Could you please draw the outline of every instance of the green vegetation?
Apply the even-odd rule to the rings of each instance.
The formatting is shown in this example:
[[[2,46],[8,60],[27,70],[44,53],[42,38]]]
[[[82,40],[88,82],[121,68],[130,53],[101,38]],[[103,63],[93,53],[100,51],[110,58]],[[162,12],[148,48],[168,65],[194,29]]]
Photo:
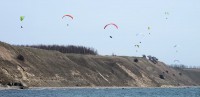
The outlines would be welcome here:
[[[86,47],[82,46],[78,46],[70,45],[66,46],[54,45],[21,45],[19,46],[25,47],[29,47],[42,49],[49,50],[54,50],[58,51],[62,53],[69,53],[82,54],[97,55],[98,55],[97,50],[96,50],[93,48]]]
[[[168,66],[175,69],[200,69],[200,67],[198,66],[189,66],[181,64],[172,64]]]

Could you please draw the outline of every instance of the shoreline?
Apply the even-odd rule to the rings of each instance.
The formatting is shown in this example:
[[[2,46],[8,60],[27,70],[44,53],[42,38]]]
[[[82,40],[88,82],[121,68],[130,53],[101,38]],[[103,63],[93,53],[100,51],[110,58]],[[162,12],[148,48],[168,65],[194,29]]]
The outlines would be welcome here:
[[[22,89],[14,87],[0,87],[0,90],[17,90],[15,89],[20,90],[25,90],[29,89],[33,90],[48,89],[149,89],[153,88],[151,89],[156,88],[162,88],[160,89],[164,88],[162,89],[167,88],[200,88],[200,86],[174,86],[172,87],[30,87],[26,89]]]
[[[96,86],[98,87],[29,87],[29,89],[41,89],[39,88],[47,89],[124,89],[122,88],[127,89],[131,89],[131,88],[135,89],[139,88],[137,89],[142,88],[140,89],[145,88],[200,88],[200,86],[180,86],[166,87],[102,87]]]

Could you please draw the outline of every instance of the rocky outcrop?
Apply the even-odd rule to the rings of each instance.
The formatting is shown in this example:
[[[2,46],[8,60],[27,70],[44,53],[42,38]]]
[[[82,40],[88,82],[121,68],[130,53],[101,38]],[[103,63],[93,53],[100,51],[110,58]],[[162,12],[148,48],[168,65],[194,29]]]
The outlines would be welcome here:
[[[65,54],[55,51],[50,51],[33,48],[12,46],[8,44],[4,43],[0,43],[0,84],[4,86],[11,86],[34,87],[77,87],[87,86],[91,87],[100,86],[122,86],[141,87],[145,87],[182,86],[186,86],[199,85],[200,83],[194,81],[185,73],[180,74],[181,71],[173,69],[169,67],[165,64],[161,62],[157,61],[157,64],[143,57],[114,56],[87,55],[73,54]],[[159,76],[162,75],[162,78]]]

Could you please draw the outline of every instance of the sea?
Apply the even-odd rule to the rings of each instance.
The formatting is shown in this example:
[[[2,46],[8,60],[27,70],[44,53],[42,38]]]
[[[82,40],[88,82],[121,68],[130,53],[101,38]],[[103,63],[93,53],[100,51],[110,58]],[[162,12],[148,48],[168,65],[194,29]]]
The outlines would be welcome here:
[[[190,88],[186,87],[187,88],[37,88],[21,90],[19,89],[6,89],[0,90],[0,97],[200,97],[200,88],[198,87],[194,87]]]

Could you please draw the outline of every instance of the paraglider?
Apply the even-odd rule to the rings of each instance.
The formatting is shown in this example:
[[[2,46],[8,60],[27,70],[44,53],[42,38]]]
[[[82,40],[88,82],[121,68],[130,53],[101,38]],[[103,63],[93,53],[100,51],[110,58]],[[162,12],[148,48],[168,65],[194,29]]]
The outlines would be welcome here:
[[[107,27],[112,26],[114,26],[117,30],[118,28],[118,26],[114,23],[110,23],[106,25],[105,24],[104,29],[107,29]],[[113,38],[111,35],[110,38]]]
[[[143,43],[141,41],[142,37],[143,39],[145,35],[142,33],[137,33],[136,35],[139,40],[139,43]]]
[[[134,45],[136,49],[136,53],[137,52],[139,51],[137,49],[141,48],[139,47],[141,46],[137,44]]]
[[[165,12],[165,15],[169,15],[169,12]]]
[[[71,15],[67,14],[63,16],[62,19],[65,19],[63,18],[68,17],[72,19],[73,21],[74,17]],[[69,24],[66,25],[69,26]]]
[[[174,60],[174,64],[180,64],[180,61],[176,59]]]
[[[176,52],[178,52],[178,48],[181,46],[177,45],[174,45],[175,46],[173,46],[175,50],[176,48]]]
[[[174,48],[178,46],[176,45],[174,45]]]
[[[169,12],[165,12],[166,17],[168,14],[169,16]],[[168,17],[167,17],[164,19],[168,19]]]
[[[143,38],[145,35],[142,33],[137,33],[136,36],[139,36]]]
[[[152,28],[148,27],[148,31],[149,30]],[[149,36],[151,34],[149,31]]]
[[[148,31],[149,30],[152,28],[148,27]]]
[[[180,63],[180,61],[178,60],[174,60],[174,63]]]
[[[139,48],[140,46],[139,45],[135,45],[135,47]]]
[[[24,20],[25,16],[20,16],[20,21],[22,22]],[[23,28],[23,26],[20,27]]]

